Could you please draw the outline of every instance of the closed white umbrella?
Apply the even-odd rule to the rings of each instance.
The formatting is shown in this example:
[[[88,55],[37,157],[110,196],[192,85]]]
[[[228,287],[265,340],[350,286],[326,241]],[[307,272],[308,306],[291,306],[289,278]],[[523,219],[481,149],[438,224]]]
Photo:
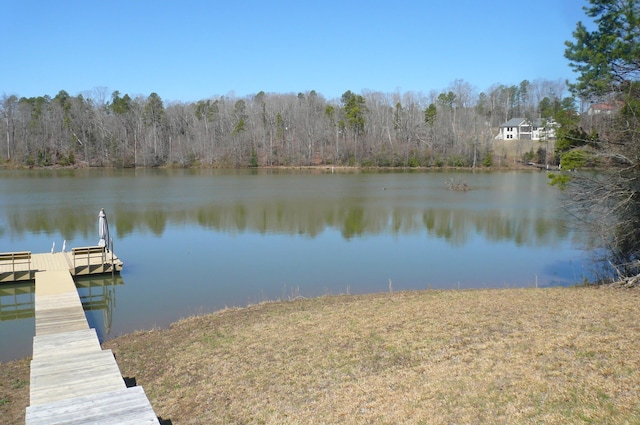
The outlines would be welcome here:
[[[99,238],[98,246],[109,248],[110,237],[107,219],[104,209],[101,209],[99,215],[98,228],[99,234]]]

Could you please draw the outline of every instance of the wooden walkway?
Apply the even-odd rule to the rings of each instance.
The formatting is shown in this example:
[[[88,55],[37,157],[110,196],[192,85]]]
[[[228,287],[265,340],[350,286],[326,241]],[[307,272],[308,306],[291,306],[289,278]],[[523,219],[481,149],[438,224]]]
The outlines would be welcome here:
[[[110,274],[94,275],[78,279],[74,278],[74,282],[79,293],[84,311],[103,311],[105,331],[109,333],[115,301],[115,287],[122,286],[123,282],[121,275],[114,276]],[[25,282],[4,283],[0,284],[0,322],[20,319],[35,318],[35,281],[23,281]]]
[[[30,375],[30,405],[26,411],[26,425],[83,424],[159,424],[158,420],[142,387],[127,388],[111,350],[102,350],[95,330],[89,327],[67,261],[59,262],[60,254],[40,254],[51,256],[46,265],[52,269],[35,272],[35,333]]]

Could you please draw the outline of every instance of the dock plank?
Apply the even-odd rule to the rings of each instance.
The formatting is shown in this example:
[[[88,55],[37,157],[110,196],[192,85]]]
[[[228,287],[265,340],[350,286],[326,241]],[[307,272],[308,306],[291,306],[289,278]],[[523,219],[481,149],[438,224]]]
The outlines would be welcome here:
[[[54,334],[69,331],[90,329],[82,308],[73,307],[53,309],[43,310],[38,310],[36,306],[36,314],[35,323],[36,335]]]
[[[57,293],[43,294],[41,290],[36,290],[35,307],[40,311],[44,311],[50,309],[55,309],[63,307],[77,307],[77,303],[81,299],[76,291],[59,292]],[[39,272],[40,274],[44,272]]]
[[[127,388],[112,353],[109,349],[94,352],[79,354],[62,358],[43,358],[31,360],[31,369],[30,404],[34,405],[47,403],[62,400],[67,398]]]
[[[31,258],[32,265],[32,269],[39,271],[50,271],[59,270],[68,271],[69,267],[67,259],[67,253],[63,252],[58,252],[56,253],[48,253],[32,254],[32,260]]]
[[[68,270],[53,269],[51,270],[39,271],[35,273],[36,285],[36,295],[53,295],[67,292],[72,293],[76,291],[74,282]],[[41,276],[41,283],[38,285],[38,277]]]
[[[101,351],[101,347],[95,329],[94,328],[72,331],[61,333],[40,335],[34,337],[33,344],[33,359],[41,359],[46,357],[50,357],[72,355]]]
[[[115,424],[126,425],[149,424],[160,424],[146,396],[142,387],[132,387],[121,390],[73,398],[51,403],[28,407],[26,413],[26,423],[30,425],[50,425],[71,424],[78,425],[91,424],[100,425]]]

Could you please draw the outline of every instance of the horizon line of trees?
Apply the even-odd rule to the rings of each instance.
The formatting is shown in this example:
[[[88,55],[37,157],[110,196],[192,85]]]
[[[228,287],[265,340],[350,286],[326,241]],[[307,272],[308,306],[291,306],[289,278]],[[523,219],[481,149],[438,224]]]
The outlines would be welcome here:
[[[109,95],[104,87],[74,97],[62,89],[54,98],[47,95],[27,98],[3,94],[0,100],[0,126],[5,142],[0,157],[6,161],[30,166],[69,165],[128,167],[182,166],[235,167],[333,165],[390,166],[491,166],[495,159],[492,144],[499,125],[515,117],[561,121],[575,120],[579,117],[576,99],[568,94],[567,84],[562,81],[537,80],[509,86],[496,83],[480,94],[470,83],[455,79],[445,90],[420,93],[345,92],[339,100],[329,101],[313,90],[296,94],[259,93],[245,97],[223,96],[191,102],[173,102],[166,104],[157,93],[135,97],[115,91]]]

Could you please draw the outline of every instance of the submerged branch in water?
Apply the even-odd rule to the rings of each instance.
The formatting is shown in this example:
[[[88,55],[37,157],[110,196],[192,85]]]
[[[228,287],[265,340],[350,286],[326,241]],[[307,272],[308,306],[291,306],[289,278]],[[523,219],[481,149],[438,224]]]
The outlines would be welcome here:
[[[462,182],[456,179],[451,178],[451,179],[446,179],[445,184],[449,190],[458,191],[466,191],[470,190],[470,188],[467,184],[466,182]]]

